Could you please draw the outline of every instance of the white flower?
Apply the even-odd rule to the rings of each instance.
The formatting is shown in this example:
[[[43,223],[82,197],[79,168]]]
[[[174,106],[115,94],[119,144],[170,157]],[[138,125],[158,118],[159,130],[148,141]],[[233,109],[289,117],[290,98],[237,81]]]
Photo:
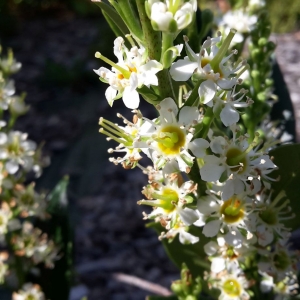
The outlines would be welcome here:
[[[275,282],[282,281],[288,274],[297,272],[297,264],[296,266],[297,258],[297,252],[288,249],[288,246],[285,242],[281,245],[279,242],[270,250],[261,251],[261,258],[257,265],[258,265],[259,271],[263,273],[266,273],[274,278]]]
[[[35,165],[35,158],[34,158],[36,147],[36,143],[30,140],[27,140],[27,134],[17,131],[11,131],[7,134],[3,132],[0,132],[0,160],[4,161],[5,168],[9,174],[15,174],[19,169],[21,165],[25,171],[29,171],[33,169]]]
[[[15,93],[15,88],[14,83],[12,80],[6,81],[0,78],[0,108],[3,110],[7,110],[11,101],[12,98],[10,97],[13,96]]]
[[[162,70],[162,65],[158,62],[154,60],[147,60],[145,49],[141,48],[133,47],[129,50],[125,47],[123,37],[119,37],[115,39],[114,46],[114,53],[119,60],[116,64],[106,58],[98,52],[96,53],[96,57],[101,59],[111,65],[113,69],[109,70],[103,67],[93,71],[100,76],[100,79],[110,85],[107,89],[105,93],[108,103],[112,106],[114,101],[122,97],[126,107],[133,109],[138,108],[139,104],[139,95],[136,89],[140,88],[144,85],[148,87],[151,85],[158,85],[158,80],[155,74],[161,70]]]
[[[144,214],[146,218],[154,219],[158,218],[161,224],[168,230],[175,228],[175,232],[178,232],[177,228],[184,226],[189,226],[195,222],[198,218],[197,211],[187,207],[185,205],[193,202],[193,197],[190,195],[195,192],[196,186],[192,181],[189,181],[182,183],[182,178],[180,174],[171,174],[163,176],[157,176],[160,180],[158,181],[152,180],[150,185],[144,187],[143,194],[150,200],[144,200],[138,201],[138,204],[153,206],[154,210],[148,215]],[[151,171],[151,178],[149,175],[149,179],[154,177]],[[162,173],[162,171],[157,171],[157,173]]]
[[[206,140],[199,138],[192,141],[193,135],[193,127],[200,122],[201,116],[196,107],[183,107],[180,111],[177,121],[178,108],[173,99],[167,97],[156,106],[160,115],[157,119],[152,121],[145,119],[145,123],[141,126],[138,139],[134,143],[134,147],[142,149],[153,161],[156,167],[159,169],[165,166],[168,161],[176,160],[179,166],[179,170],[188,173],[193,163],[194,157],[187,150],[191,150],[196,157],[202,157],[205,155],[205,151],[209,144]]]
[[[181,30],[188,26],[192,21],[195,13],[197,9],[197,0],[182,1],[184,0],[169,0],[165,1],[155,0],[149,0],[145,2],[145,6],[147,14],[151,21],[152,26],[154,30],[173,33],[176,33]]]
[[[244,274],[241,269],[232,266],[228,271],[224,271],[216,275],[212,272],[210,277],[213,281],[212,286],[220,290],[221,292],[218,299],[221,300],[239,300],[243,299],[244,300],[250,299],[250,297],[246,290],[249,286],[249,284]]]
[[[248,97],[246,102],[241,102],[241,101],[244,97],[244,95],[248,92],[242,88],[239,92],[235,93],[235,90],[236,86],[231,90],[226,92],[226,91],[222,92],[220,95],[215,97],[214,100],[215,102],[213,110],[215,114],[220,114],[220,118],[223,124],[227,127],[232,125],[238,122],[240,118],[240,114],[237,110],[236,108],[247,107],[254,102],[250,99]],[[235,99],[238,95],[239,98]]]
[[[215,237],[221,232],[227,244],[239,248],[246,238],[243,235],[245,231],[251,233],[251,232],[248,226],[248,220],[249,216],[252,212],[252,200],[244,194],[237,195],[225,201],[212,194],[200,198],[197,203],[199,219],[193,224],[196,226],[203,227],[203,234],[207,237]]]
[[[224,176],[223,181],[225,181],[222,188],[222,199],[226,200],[235,194],[238,194],[246,190],[249,193],[256,194],[261,188],[261,180],[264,180],[264,185],[268,188],[268,180],[275,180],[266,175],[276,168],[276,167],[269,157],[269,156],[260,151],[255,152],[253,149],[257,144],[257,135],[249,146],[248,141],[248,135],[240,135],[237,139],[236,134],[239,130],[238,126],[232,124],[231,129],[233,133],[233,138],[230,140],[221,136],[211,137],[210,148],[215,155],[206,155],[203,159],[204,164],[200,170],[201,177],[204,181],[213,182],[220,180],[221,175]]]
[[[12,300],[29,300],[27,299],[34,300],[44,300],[46,299],[43,292],[42,293],[41,288],[39,285],[30,283],[27,283],[23,285],[22,290],[20,290],[16,293],[15,291],[12,296]]]
[[[268,195],[265,191],[256,196],[257,199],[256,206],[259,210],[255,213],[257,217],[256,219],[257,223],[257,234],[258,242],[261,246],[265,247],[274,241],[274,238],[278,239],[282,239],[286,236],[290,234],[290,229],[285,227],[284,222],[287,220],[295,217],[295,214],[293,214],[291,208],[284,192],[278,194],[275,199],[271,200],[272,192]]]
[[[238,31],[237,32],[237,33],[233,39],[233,43],[238,43],[242,42],[244,38],[243,35],[249,33],[254,24],[256,24],[257,20],[257,16],[255,15],[250,15],[246,12],[242,11],[244,10],[238,9],[240,10],[231,10],[227,12],[223,15],[223,17],[219,24],[219,29],[223,32],[222,27],[224,28],[225,34],[228,34],[231,29],[232,28]]]
[[[141,150],[133,147],[133,143],[136,138],[141,126],[142,126],[143,122],[140,111],[133,111],[136,113],[133,117],[133,122],[131,122],[125,118],[121,114],[117,114],[118,117],[123,119],[123,120],[126,125],[125,127],[120,126],[101,117],[99,123],[102,127],[99,131],[103,134],[107,135],[109,140],[113,139],[114,140],[120,144],[114,149],[111,148],[107,151],[110,153],[126,153],[123,157],[112,158],[108,159],[115,164],[121,163],[125,169],[134,168],[142,157],[140,154]]]
[[[205,41],[202,46],[199,54],[194,53],[188,44],[186,38],[186,49],[188,56],[175,62],[170,69],[170,76],[176,81],[187,81],[192,75],[197,79],[202,81],[198,90],[201,101],[209,106],[213,105],[212,101],[216,94],[218,88],[228,90],[237,84],[239,75],[238,71],[244,67],[245,63],[244,61],[234,67],[228,65],[227,63],[231,56],[238,52],[234,51],[229,55],[225,57],[227,51],[230,44],[230,42],[234,35],[234,30],[225,39],[220,49],[215,45],[223,39],[220,35],[215,38],[210,38]]]

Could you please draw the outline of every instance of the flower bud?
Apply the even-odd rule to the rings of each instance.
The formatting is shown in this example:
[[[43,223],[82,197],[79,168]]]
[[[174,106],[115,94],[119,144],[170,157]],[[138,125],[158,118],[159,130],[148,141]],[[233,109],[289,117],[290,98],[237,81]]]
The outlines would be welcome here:
[[[146,13],[151,20],[152,26],[154,30],[166,32],[171,33],[175,33],[185,28],[192,22],[194,14],[197,9],[197,1],[195,0],[186,1],[180,0],[161,1],[157,0],[149,0],[145,2]]]

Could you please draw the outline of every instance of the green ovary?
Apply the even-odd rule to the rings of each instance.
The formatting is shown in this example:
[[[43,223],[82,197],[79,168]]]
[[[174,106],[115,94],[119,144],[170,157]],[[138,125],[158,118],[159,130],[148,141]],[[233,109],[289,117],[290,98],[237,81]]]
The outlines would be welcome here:
[[[180,149],[185,145],[186,138],[185,140],[185,134],[178,126],[170,125],[162,128],[158,135],[159,136],[155,139],[158,143],[158,146],[161,151],[166,155],[175,155],[179,153],[180,153]]]
[[[234,279],[229,279],[225,281],[223,285],[223,289],[226,294],[231,297],[238,297],[241,293],[242,288],[241,287],[238,281]]]
[[[243,207],[240,200],[234,197],[226,201],[225,201],[221,207],[220,212],[223,217],[223,220],[227,223],[232,224],[237,222],[243,219],[244,218],[244,214]]]
[[[226,156],[227,157],[226,162],[227,164],[233,172],[240,171],[237,173],[243,173],[247,168],[248,163],[247,159],[247,155],[243,155],[243,151],[237,148],[232,148],[227,151]]]
[[[160,203],[162,208],[166,210],[167,212],[171,212],[175,209],[175,205],[173,204],[177,204],[179,199],[177,192],[169,188],[165,188],[162,193],[160,199],[159,199],[161,203]]]

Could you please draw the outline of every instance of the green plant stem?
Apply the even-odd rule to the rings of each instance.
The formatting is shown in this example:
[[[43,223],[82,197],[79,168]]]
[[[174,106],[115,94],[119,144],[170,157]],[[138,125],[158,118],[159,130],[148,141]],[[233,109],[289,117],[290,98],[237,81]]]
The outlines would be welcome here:
[[[136,0],[139,16],[142,26],[142,28],[144,36],[144,41],[146,48],[148,51],[148,55],[150,59],[153,59],[159,61],[161,56],[161,49],[162,43],[161,36],[160,32],[156,31],[153,30],[151,23],[148,17],[147,16],[145,9],[145,1],[143,0]]]
[[[162,35],[162,45],[161,60],[160,60],[164,67],[164,69],[166,69],[170,67],[172,63],[172,51],[168,51],[169,48],[173,47],[173,34],[163,32]]]

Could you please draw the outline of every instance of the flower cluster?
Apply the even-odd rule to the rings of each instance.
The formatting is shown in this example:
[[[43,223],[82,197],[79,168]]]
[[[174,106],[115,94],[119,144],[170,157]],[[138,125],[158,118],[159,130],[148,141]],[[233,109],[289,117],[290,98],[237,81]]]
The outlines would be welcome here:
[[[36,191],[34,182],[28,184],[28,173],[37,177],[41,175],[42,168],[45,164],[40,155],[40,150],[36,143],[28,138],[28,134],[23,132],[14,130],[14,126],[18,117],[26,113],[29,108],[24,102],[25,94],[19,96],[15,94],[14,83],[9,76],[18,71],[22,65],[14,59],[12,51],[8,51],[8,57],[1,57],[0,62],[0,241],[1,249],[6,249],[0,253],[0,282],[9,286],[10,282],[14,282],[13,288],[21,287],[25,282],[21,279],[38,264],[43,263],[51,269],[58,258],[59,249],[47,235],[33,225],[38,219],[43,220],[49,217],[47,210],[47,199],[45,194],[41,194]],[[24,285],[23,290],[13,294],[13,299],[45,299],[44,295],[38,286],[28,283]]]
[[[161,64],[151,59],[149,40],[142,49],[142,59],[131,53],[140,53],[136,46],[129,51],[124,45],[124,40],[119,37],[115,40],[114,51],[119,61],[111,71],[101,68],[96,72],[109,86],[105,95],[109,102],[122,95],[126,107],[133,109],[133,122],[118,114],[126,126],[121,126],[103,118],[100,119],[100,132],[119,144],[113,149],[109,149],[109,153],[123,153],[124,157],[111,157],[110,161],[127,169],[138,167],[148,178],[148,183],[142,190],[145,199],[138,201],[138,205],[147,205],[153,208],[150,213],[143,212],[144,219],[149,219],[161,225],[160,239],[168,239],[170,243],[177,238],[183,245],[200,243],[211,264],[205,276],[209,287],[220,290],[219,299],[248,299],[257,291],[251,288],[261,282],[261,293],[271,290],[278,295],[291,292],[290,276],[295,273],[297,255],[289,247],[290,228],[285,225],[286,220],[294,218],[285,192],[273,193],[272,186],[278,179],[270,175],[278,168],[268,153],[270,147],[277,143],[257,126],[265,122],[264,115],[251,124],[247,116],[256,102],[247,96],[248,91],[243,85],[243,78],[249,67],[245,59],[235,57],[239,52],[231,48],[238,31],[249,31],[257,19],[254,14],[245,22],[238,22],[227,31],[217,32],[215,37],[207,37],[197,51],[192,49],[192,43],[187,36],[183,37],[185,44],[185,57],[176,59],[183,46],[173,44],[177,33],[191,23],[194,16],[194,1],[149,1],[145,3],[148,24],[152,25],[154,31],[162,34],[152,36],[161,38],[162,43]],[[157,118],[147,119],[139,109],[138,93],[143,94],[139,88],[147,86],[156,100]],[[146,68],[150,79],[166,76],[172,92],[166,96],[160,92],[160,86],[156,80],[144,81]],[[142,164],[143,155],[150,159],[152,165],[147,167]],[[264,95],[270,96],[271,85],[258,87],[267,91]],[[167,64],[165,60],[168,52],[176,51]],[[256,10],[260,3],[251,1]],[[251,93],[256,99],[255,90],[250,87]],[[242,12],[235,12],[240,18]],[[157,66],[153,70],[147,66]],[[279,293],[279,285],[284,292]],[[224,22],[230,17],[224,16]],[[101,55],[95,55],[105,60]]]

